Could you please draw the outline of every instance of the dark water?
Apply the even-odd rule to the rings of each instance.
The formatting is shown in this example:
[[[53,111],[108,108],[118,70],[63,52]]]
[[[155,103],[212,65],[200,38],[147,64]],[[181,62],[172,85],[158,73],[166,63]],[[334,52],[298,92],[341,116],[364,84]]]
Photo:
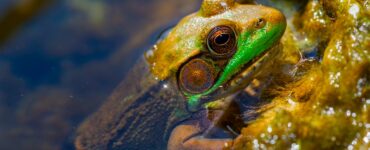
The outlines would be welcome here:
[[[201,0],[182,1],[174,0],[154,0],[150,1],[140,0],[57,0],[50,1],[38,0],[0,0],[0,7],[0,149],[73,149],[72,141],[74,132],[77,127],[90,113],[94,112],[120,82],[138,57],[155,42],[157,36],[162,30],[172,25],[185,15],[198,9]]]

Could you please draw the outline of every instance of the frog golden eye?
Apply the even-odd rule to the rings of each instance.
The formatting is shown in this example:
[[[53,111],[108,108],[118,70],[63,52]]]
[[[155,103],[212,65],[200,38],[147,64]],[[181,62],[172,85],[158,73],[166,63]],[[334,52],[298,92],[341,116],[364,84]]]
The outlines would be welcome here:
[[[191,93],[196,94],[204,92],[210,88],[213,84],[215,80],[216,76],[215,75],[215,71],[214,67],[202,59],[197,58],[190,61],[181,68],[179,76],[179,84],[181,88],[187,92]]]
[[[228,26],[224,25],[220,26],[218,26],[213,28],[209,33],[207,39],[207,46],[210,51],[213,55],[224,57],[228,57],[235,53],[236,45],[236,35],[234,29]]]

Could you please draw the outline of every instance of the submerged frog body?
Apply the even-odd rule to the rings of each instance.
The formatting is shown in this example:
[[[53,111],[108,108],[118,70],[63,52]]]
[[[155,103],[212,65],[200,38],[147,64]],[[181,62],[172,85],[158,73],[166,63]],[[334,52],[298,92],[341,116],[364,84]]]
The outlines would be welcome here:
[[[285,29],[286,25],[285,17],[277,10],[263,6],[238,4],[231,0],[204,0],[200,11],[186,17],[181,21],[136,64],[126,78],[102,107],[82,124],[77,132],[76,143],[77,149],[203,149],[220,149],[231,144],[231,140],[239,131],[244,122],[238,116],[240,112],[237,105],[233,100],[237,92],[246,87],[259,71],[270,62],[277,50],[271,47],[277,44]],[[217,132],[213,129],[224,129],[226,135],[217,139],[208,139]]]

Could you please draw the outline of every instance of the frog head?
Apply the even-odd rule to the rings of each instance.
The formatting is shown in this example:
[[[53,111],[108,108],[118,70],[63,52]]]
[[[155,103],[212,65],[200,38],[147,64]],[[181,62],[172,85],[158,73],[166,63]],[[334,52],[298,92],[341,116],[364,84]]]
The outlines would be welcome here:
[[[259,5],[245,5],[239,4],[231,0],[204,0],[199,11],[184,18],[168,33],[168,35],[157,43],[152,50],[147,52],[146,57],[151,67],[151,71],[160,81],[175,76],[178,87],[185,97],[188,108],[192,111],[196,111],[201,106],[206,103],[223,97],[233,91],[243,88],[250,80],[250,75],[254,69],[249,69],[265,56],[275,44],[279,41],[285,30],[286,26],[286,20],[283,14],[279,11],[275,9]],[[247,73],[244,70],[252,70]]]

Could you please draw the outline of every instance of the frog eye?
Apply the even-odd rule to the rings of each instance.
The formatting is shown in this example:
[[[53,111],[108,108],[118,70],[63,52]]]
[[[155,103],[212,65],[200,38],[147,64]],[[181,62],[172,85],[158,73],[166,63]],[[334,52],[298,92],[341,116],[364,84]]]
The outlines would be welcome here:
[[[215,75],[215,70],[213,66],[202,59],[197,58],[190,61],[181,68],[179,76],[179,84],[181,88],[190,93],[197,94],[204,92],[210,88],[213,84],[215,80],[216,76]]]
[[[234,29],[229,26],[223,25],[215,27],[209,32],[207,39],[207,46],[211,53],[217,56],[226,57],[228,57],[235,53],[236,45],[236,35]]]

